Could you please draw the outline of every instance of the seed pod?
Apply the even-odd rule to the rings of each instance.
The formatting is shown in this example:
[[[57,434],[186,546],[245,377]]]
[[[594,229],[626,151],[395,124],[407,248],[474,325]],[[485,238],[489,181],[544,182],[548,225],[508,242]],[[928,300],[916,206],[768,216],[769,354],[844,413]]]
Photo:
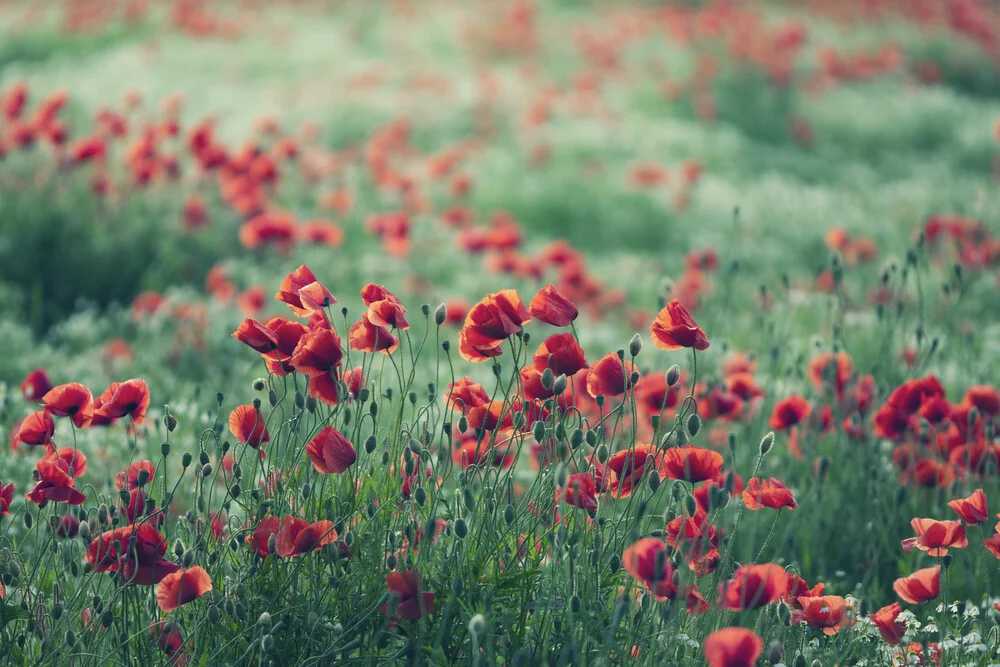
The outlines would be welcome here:
[[[160,448],[162,457],[166,457],[170,455],[171,449],[171,444],[168,442],[162,442]]]

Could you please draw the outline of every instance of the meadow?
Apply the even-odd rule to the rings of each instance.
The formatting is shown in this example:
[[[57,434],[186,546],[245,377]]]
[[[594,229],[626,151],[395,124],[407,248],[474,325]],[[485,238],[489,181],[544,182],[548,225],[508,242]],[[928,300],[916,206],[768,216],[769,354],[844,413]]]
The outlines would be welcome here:
[[[335,665],[345,664],[830,666],[1000,665],[1000,324],[1000,191],[1000,7],[988,0],[393,1],[0,0],[0,442],[0,665]]]

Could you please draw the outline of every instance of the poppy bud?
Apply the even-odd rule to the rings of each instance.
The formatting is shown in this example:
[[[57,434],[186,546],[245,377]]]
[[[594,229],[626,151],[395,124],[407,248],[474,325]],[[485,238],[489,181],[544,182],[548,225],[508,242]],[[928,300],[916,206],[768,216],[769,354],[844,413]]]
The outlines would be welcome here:
[[[476,614],[469,620],[468,627],[470,634],[476,637],[482,634],[486,626],[486,618],[481,614]]]
[[[609,450],[606,445],[602,444],[597,450],[597,459],[600,463],[604,463],[608,460],[609,454]]]
[[[468,429],[468,421],[464,414],[458,419],[458,427],[459,433],[464,434]]]
[[[508,526],[513,525],[515,518],[515,509],[513,504],[507,504],[504,510],[504,519]]]
[[[446,340],[442,341],[441,346],[444,352],[448,353],[450,349],[450,342],[449,340]]]
[[[471,512],[475,510],[476,506],[476,499],[474,494],[471,489],[467,487],[468,488],[463,489],[463,501],[465,506],[467,510]]]
[[[654,470],[648,474],[647,479],[647,483],[651,491],[651,492],[655,493],[658,489],[660,485],[661,481],[658,471]]]
[[[26,512],[24,516],[24,524],[26,528],[30,530],[33,524],[33,518],[30,512]]]
[[[560,488],[565,487],[568,479],[568,471],[565,465],[561,464],[558,464],[555,471],[556,485]]]
[[[830,461],[829,457],[824,456],[819,458],[816,475],[818,484],[822,484],[824,482],[829,469]]]
[[[454,527],[455,533],[460,539],[464,539],[468,533],[468,528],[467,523],[462,517],[456,520]]]
[[[434,315],[435,323],[438,326],[442,325],[447,319],[447,308],[446,304],[442,303],[436,308]]]
[[[418,505],[422,507],[426,504],[426,490],[422,487],[418,487],[414,492],[414,498]]]
[[[679,365],[675,364],[669,368],[666,373],[666,380],[668,387],[672,387],[677,384],[680,378],[680,370]]]
[[[629,353],[632,358],[636,357],[640,352],[642,348],[642,341],[641,337],[639,333],[635,333],[631,339],[629,345]]]
[[[109,511],[108,507],[106,503],[100,503],[98,510],[98,519],[99,523],[104,524],[108,521]]]
[[[310,414],[314,414],[317,408],[317,401],[313,396],[308,396],[305,400],[305,408]]]
[[[552,388],[554,395],[560,395],[564,393],[566,389],[567,383],[567,379],[565,375],[561,375],[555,378]]]
[[[784,625],[788,625],[790,622],[790,610],[787,605],[778,605],[777,614],[778,618],[780,622]]]
[[[785,657],[785,651],[783,646],[780,641],[774,640],[767,649],[766,659],[770,664],[775,665],[783,662]]]
[[[76,636],[72,630],[67,630],[65,637],[65,642],[68,646],[73,647],[76,642]]]
[[[91,539],[92,535],[89,524],[85,522],[80,524],[79,530],[79,534],[84,541],[89,542]]]
[[[942,560],[942,564],[945,569],[949,568],[953,561],[953,557],[950,553],[943,556]]]
[[[685,496],[685,507],[686,511],[689,516],[694,516],[697,510],[697,503],[695,499],[692,495]]]
[[[385,466],[388,465],[389,461],[389,455],[388,451],[383,451],[381,457],[381,465]]]
[[[114,621],[114,615],[112,610],[108,608],[103,614],[101,618],[101,623],[104,628],[110,628]]]
[[[301,489],[300,494],[303,500],[307,500],[311,494],[311,485],[307,482],[302,485]]]
[[[687,430],[691,437],[695,437],[700,430],[701,425],[701,421],[697,414],[691,414],[687,421]]]
[[[192,461],[192,455],[186,451],[182,456],[182,466],[185,468],[189,467]]]
[[[674,431],[674,436],[676,440],[676,446],[681,447],[685,446],[690,443],[689,437],[687,431],[682,429],[678,429]]]
[[[605,402],[605,396],[602,394],[598,394],[595,398],[595,403],[599,406],[597,407],[602,408]]]
[[[210,461],[209,454],[205,451],[201,451],[199,455],[199,461],[201,465],[207,465]]]
[[[762,439],[760,442],[759,448],[761,456],[765,455],[772,449],[775,439],[775,435],[773,431],[769,431]]]
[[[168,432],[173,432],[177,425],[177,420],[173,416],[168,413],[164,415],[163,420],[165,426]]]
[[[578,448],[583,442],[584,436],[582,430],[576,427],[570,436],[570,445],[574,450]]]
[[[551,368],[546,368],[541,375],[541,383],[544,389],[549,390],[553,389],[554,381],[555,377]]]
[[[278,401],[278,395],[273,389],[268,392],[268,397],[269,405],[273,407],[277,405]],[[255,398],[253,401],[254,408],[258,411],[260,410],[261,402],[259,398]]]
[[[206,464],[202,469],[202,473],[203,477],[207,477],[211,475],[213,471],[211,464]]]
[[[160,448],[162,457],[166,457],[170,454],[171,448],[171,444],[168,442],[162,442]]]

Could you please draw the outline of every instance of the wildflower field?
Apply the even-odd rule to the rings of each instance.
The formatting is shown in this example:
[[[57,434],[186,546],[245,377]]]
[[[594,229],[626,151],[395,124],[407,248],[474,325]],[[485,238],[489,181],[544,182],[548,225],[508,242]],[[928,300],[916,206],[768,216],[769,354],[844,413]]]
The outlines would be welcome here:
[[[0,665],[666,665],[681,666],[1000,665],[1000,6],[989,0],[693,0],[616,2],[592,0],[0,0]]]

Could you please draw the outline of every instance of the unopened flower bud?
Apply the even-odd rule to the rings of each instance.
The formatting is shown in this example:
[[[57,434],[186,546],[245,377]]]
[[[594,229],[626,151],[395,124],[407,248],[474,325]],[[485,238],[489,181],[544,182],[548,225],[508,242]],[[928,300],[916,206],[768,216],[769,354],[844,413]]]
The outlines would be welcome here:
[[[760,442],[759,449],[761,456],[766,455],[770,451],[773,446],[775,438],[775,435],[773,431],[769,431],[762,439]]]
[[[442,303],[436,309],[434,315],[435,324],[439,326],[445,322],[447,318],[447,308],[446,304]]]
[[[691,414],[687,421],[687,430],[691,437],[695,437],[700,430],[701,426],[701,421],[697,414]]]
[[[629,353],[631,357],[636,357],[640,352],[642,348],[642,341],[641,337],[639,333],[635,333],[631,339],[629,345]]]
[[[669,368],[666,373],[666,380],[668,387],[672,387],[678,383],[680,379],[680,370],[679,365],[675,364]]]

